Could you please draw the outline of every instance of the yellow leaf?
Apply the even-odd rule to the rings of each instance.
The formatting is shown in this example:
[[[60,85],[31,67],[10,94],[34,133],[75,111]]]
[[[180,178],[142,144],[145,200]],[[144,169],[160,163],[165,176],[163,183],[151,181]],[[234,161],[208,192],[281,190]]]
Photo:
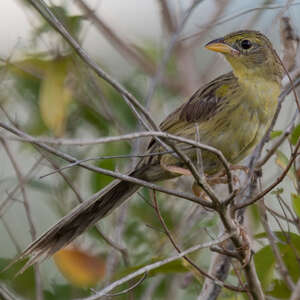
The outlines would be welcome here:
[[[106,268],[105,261],[97,256],[94,256],[82,251],[75,249],[67,248],[59,251],[54,255],[54,260],[58,268],[65,278],[69,281],[74,285],[81,287],[88,287],[96,285],[106,274]]]
[[[9,71],[15,76],[16,76],[22,79],[27,79],[31,77],[37,78],[39,79],[43,78],[45,71],[48,67],[48,66],[51,62],[52,61],[42,59],[37,56],[35,57],[25,58],[24,60],[16,61],[14,61],[10,64],[8,66]]]
[[[66,84],[66,80],[69,70],[69,63],[68,59],[64,58],[60,58],[51,62],[45,72],[40,91],[40,103],[39,101],[41,115],[43,120],[47,127],[53,131],[55,136],[61,136],[64,132],[65,124],[67,116],[68,111],[68,107],[71,101],[72,97],[72,93],[70,89]]]

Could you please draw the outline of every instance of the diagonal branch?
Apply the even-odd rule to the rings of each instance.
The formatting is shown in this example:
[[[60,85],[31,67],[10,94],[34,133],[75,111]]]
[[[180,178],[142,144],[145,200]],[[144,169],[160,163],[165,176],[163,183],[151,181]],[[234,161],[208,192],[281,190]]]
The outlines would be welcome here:
[[[184,259],[198,272],[205,277],[211,280],[217,285],[221,288],[222,287],[224,287],[231,290],[241,292],[245,292],[245,290],[244,289],[240,289],[234,286],[225,283],[221,280],[220,279],[215,277],[204,271],[200,268],[187,256],[183,256]],[[155,191],[153,191],[153,205],[160,222],[167,236],[174,247],[179,254],[183,252],[182,251],[177,244],[171,233],[168,228],[161,214],[158,204]]]
[[[98,16],[96,14],[83,0],[76,0],[75,2],[91,21],[96,27],[114,46],[117,51],[122,55],[128,58],[132,61],[138,64],[145,72],[150,74],[154,74],[156,68],[154,64],[151,60],[147,59],[145,55],[142,55],[133,48],[131,47],[113,30]]]
[[[105,288],[98,292],[96,294],[86,298],[81,299],[84,300],[94,300],[99,299],[103,297],[108,293],[117,287],[145,273],[149,273],[150,271],[160,267],[169,263],[198,250],[210,247],[214,245],[216,245],[223,242],[229,238],[231,236],[228,234],[221,234],[223,235],[219,236],[216,240],[202,244],[197,245],[190,248],[180,253],[160,261],[147,265],[128,275],[114,282]]]
[[[156,190],[172,195],[185,199],[189,200],[204,206],[205,207],[212,208],[212,203],[206,201],[198,197],[183,192],[171,190],[158,185],[117,172],[115,172],[105,169],[99,167],[91,166],[87,164],[83,163],[78,163],[78,166],[84,167],[86,169],[103,174],[126,181],[135,183],[136,184],[147,187],[151,189]],[[32,137],[18,129],[5,124],[2,122],[0,122],[0,127],[2,127],[30,142],[39,147],[69,162],[77,164],[78,160],[72,156],[49,146],[43,143],[37,142],[32,141]],[[94,201],[99,193],[96,193],[92,198],[86,201]],[[175,135],[174,138],[178,138]]]

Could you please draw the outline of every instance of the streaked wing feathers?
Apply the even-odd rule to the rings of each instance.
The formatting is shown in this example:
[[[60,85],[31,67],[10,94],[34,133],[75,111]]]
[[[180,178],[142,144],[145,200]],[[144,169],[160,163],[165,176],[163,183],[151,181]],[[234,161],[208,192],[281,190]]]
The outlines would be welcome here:
[[[232,72],[220,76],[200,89],[193,94],[189,101],[185,103],[175,111],[168,116],[160,125],[161,130],[176,134],[176,130],[178,123],[185,122],[198,122],[205,121],[211,118],[218,110],[226,98],[222,93],[217,93],[222,87],[231,88],[237,84],[237,80],[235,76],[234,76]]]

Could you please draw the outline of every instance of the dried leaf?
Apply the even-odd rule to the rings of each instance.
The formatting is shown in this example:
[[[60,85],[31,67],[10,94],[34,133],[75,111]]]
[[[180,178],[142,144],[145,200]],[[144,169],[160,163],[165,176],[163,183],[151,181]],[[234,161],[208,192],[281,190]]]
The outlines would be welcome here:
[[[82,287],[86,287],[93,286],[106,275],[106,268],[105,261],[97,256],[93,256],[85,252],[75,249],[66,248],[57,252],[54,256],[54,260],[58,268],[64,276],[67,279],[74,285]]]

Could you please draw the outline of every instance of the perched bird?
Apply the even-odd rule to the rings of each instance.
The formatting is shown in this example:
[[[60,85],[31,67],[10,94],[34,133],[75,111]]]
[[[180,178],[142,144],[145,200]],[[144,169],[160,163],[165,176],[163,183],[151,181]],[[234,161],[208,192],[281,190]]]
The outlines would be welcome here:
[[[231,164],[235,164],[245,158],[265,133],[275,113],[283,75],[283,69],[279,59],[268,38],[257,31],[244,30],[228,34],[222,38],[209,42],[205,47],[210,50],[223,54],[232,67],[232,71],[219,77],[205,85],[193,94],[191,98],[172,113],[161,123],[160,130],[190,139],[196,139],[196,131],[198,130],[201,142],[219,149]],[[131,182],[116,180],[102,190],[98,199],[91,201],[87,201],[75,208],[67,215],[35,241],[21,254],[21,258],[30,255],[31,259],[27,262],[27,266],[54,253],[69,243],[89,227],[108,214],[127,199],[141,187]],[[179,158],[169,153],[143,158],[129,175],[141,179],[152,182],[168,179],[184,174],[186,169],[184,164]],[[202,150],[203,169],[206,175],[213,175],[220,171],[222,167],[216,156],[209,152]],[[182,144],[176,144],[194,163],[197,157],[195,149],[187,148]],[[165,151],[156,140],[151,140],[147,153]]]

